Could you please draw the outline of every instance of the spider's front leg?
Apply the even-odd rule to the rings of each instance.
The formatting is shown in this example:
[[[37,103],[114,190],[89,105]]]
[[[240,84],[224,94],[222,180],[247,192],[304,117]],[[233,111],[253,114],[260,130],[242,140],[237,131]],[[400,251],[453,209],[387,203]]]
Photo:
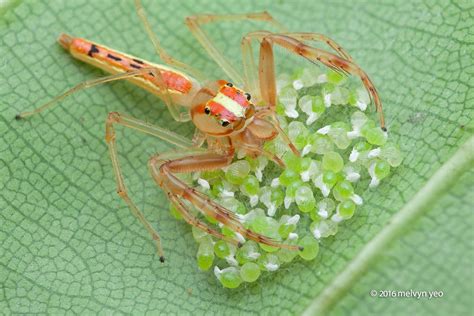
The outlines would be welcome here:
[[[151,158],[149,162],[150,171],[155,181],[168,195],[171,201],[177,208],[180,212],[184,212],[185,219],[191,224],[219,238],[223,238],[221,234],[211,229],[206,224],[203,228],[202,223],[196,218],[186,219],[190,215],[184,200],[190,203],[203,214],[208,216],[223,224],[242,236],[260,243],[279,248],[283,248],[293,250],[301,250],[300,246],[283,244],[245,228],[241,222],[238,215],[220,205],[204,194],[189,186],[174,175],[180,173],[219,169],[229,165],[232,161],[233,155],[233,151],[226,154],[219,154],[210,152],[194,155],[189,155],[183,154],[183,157],[169,160],[163,159],[158,155]],[[231,242],[241,244],[234,240]]]
[[[267,32],[253,32],[246,36],[257,39],[260,43],[260,53],[259,70],[260,88],[263,99],[271,106],[276,106],[276,85],[274,69],[275,70],[273,50],[273,45],[276,44],[293,53],[301,56],[313,62],[319,62],[335,70],[358,76],[361,80],[374,102],[376,109],[379,114],[380,126],[385,131],[385,124],[381,101],[374,85],[366,73],[356,64],[352,61],[318,48],[312,47],[296,39],[283,34],[275,34]]]

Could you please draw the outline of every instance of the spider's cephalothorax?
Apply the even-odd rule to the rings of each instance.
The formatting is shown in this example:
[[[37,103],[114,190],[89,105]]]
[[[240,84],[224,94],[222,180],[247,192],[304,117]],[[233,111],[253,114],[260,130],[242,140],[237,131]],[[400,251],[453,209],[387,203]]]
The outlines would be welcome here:
[[[242,131],[253,119],[255,112],[255,108],[251,101],[251,95],[236,87],[232,83],[220,80],[200,90],[193,101],[193,105],[191,109],[191,115],[193,122],[199,130],[211,136],[218,137],[229,136]]]

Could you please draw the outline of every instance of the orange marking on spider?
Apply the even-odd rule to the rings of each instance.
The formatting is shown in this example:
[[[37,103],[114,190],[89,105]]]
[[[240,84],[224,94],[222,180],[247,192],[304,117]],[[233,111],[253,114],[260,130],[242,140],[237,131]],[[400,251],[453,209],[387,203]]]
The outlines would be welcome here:
[[[153,178],[188,223],[218,238],[224,239],[237,245],[242,245],[239,241],[224,236],[194,216],[187,206],[191,204],[203,214],[215,219],[244,237],[274,247],[302,251],[300,247],[279,242],[245,228],[238,216],[180,180],[175,174],[225,168],[230,164],[237,150],[241,150],[251,157],[266,156],[280,166],[285,166],[280,158],[264,149],[265,142],[280,136],[292,151],[299,156],[298,151],[280,127],[275,112],[277,98],[273,46],[277,45],[314,63],[321,63],[337,71],[358,76],[368,91],[379,113],[381,128],[385,130],[385,125],[381,102],[374,85],[367,75],[336,42],[319,33],[289,33],[267,12],[249,14],[201,15],[186,18],[186,24],[203,47],[223,70],[230,80],[207,82],[200,72],[188,65],[171,57],[164,49],[150,26],[140,1],[135,0],[137,13],[157,53],[166,65],[152,63],[87,40],[62,34],[58,42],[76,58],[112,74],[111,75],[81,83],[32,111],[21,113],[15,117],[21,119],[44,111],[54,106],[68,96],[86,88],[113,81],[126,79],[161,98],[168,108],[173,118],[178,121],[191,121],[197,129],[192,141],[161,127],[112,111],[106,119],[105,139],[108,146],[117,185],[117,192],[148,232],[156,243],[160,261],[165,261],[159,235],[128,195],[118,157],[115,128],[116,124],[154,136],[177,146],[182,150],[153,156],[147,165]],[[242,40],[244,76],[234,69],[233,63],[226,59],[214,45],[204,31],[201,25],[224,20],[257,20],[266,22],[281,29],[280,33],[261,31],[249,33]],[[252,39],[260,43],[259,63],[256,69],[251,47]],[[335,53],[307,45],[307,41],[318,41],[328,45]],[[207,141],[207,149],[199,148]]]

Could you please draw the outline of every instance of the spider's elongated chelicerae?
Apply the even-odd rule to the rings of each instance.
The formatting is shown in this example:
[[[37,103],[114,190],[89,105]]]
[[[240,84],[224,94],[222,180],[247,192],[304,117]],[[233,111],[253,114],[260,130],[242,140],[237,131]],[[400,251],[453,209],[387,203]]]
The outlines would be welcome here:
[[[240,246],[240,241],[223,235],[192,214],[190,204],[205,215],[216,220],[232,230],[239,236],[270,246],[292,250],[302,250],[299,246],[282,243],[244,227],[238,214],[230,211],[179,179],[176,174],[224,168],[231,163],[237,151],[245,152],[249,157],[265,156],[284,167],[282,160],[274,154],[264,149],[264,143],[280,136],[296,156],[300,154],[280,127],[275,112],[277,102],[274,57],[273,51],[275,45],[315,63],[320,63],[338,72],[355,75],[360,78],[372,99],[379,114],[381,128],[385,130],[382,106],[375,88],[368,76],[337,43],[322,34],[289,32],[267,13],[219,15],[199,15],[186,18],[187,26],[209,54],[223,70],[229,79],[210,82],[196,70],[168,55],[151,29],[139,0],[135,0],[136,10],[158,54],[166,65],[155,64],[111,49],[87,40],[63,34],[59,37],[59,43],[76,58],[105,70],[113,75],[81,83],[35,110],[17,115],[17,119],[25,118],[49,108],[71,94],[83,89],[107,82],[126,79],[162,98],[176,121],[192,121],[196,128],[194,139],[189,140],[168,130],[116,112],[111,112],[106,119],[106,138],[117,183],[117,191],[156,242],[160,260],[165,261],[159,235],[153,228],[128,195],[119,163],[115,141],[114,125],[119,124],[157,137],[178,146],[181,151],[152,156],[148,164],[152,177],[167,195],[170,201],[188,223],[218,238]],[[242,40],[244,76],[240,75],[233,66],[212,43],[202,28],[203,24],[225,20],[257,20],[267,22],[282,31],[276,33],[261,31],[248,33]],[[309,46],[310,41],[319,41],[328,45],[334,52]],[[255,41],[260,45],[258,67],[255,62],[251,44]],[[201,147],[206,142],[207,148]]]

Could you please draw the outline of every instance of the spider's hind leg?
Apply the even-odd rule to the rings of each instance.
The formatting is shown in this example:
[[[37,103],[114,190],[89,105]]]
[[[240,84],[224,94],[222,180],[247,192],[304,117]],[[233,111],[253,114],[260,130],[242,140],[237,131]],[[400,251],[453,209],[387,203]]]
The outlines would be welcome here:
[[[158,156],[152,157],[149,162],[150,171],[157,184],[173,196],[172,200],[181,199],[186,200],[202,213],[213,218],[242,236],[260,243],[279,248],[283,248],[293,250],[300,250],[300,246],[283,244],[260,234],[254,232],[244,227],[238,214],[234,213],[220,205],[202,193],[186,184],[175,176],[174,173],[199,171],[206,170],[211,170],[225,167],[231,163],[233,156],[233,152],[226,155],[222,155],[211,152],[206,152],[195,155],[187,155],[184,152],[181,158],[168,160],[164,160]]]

